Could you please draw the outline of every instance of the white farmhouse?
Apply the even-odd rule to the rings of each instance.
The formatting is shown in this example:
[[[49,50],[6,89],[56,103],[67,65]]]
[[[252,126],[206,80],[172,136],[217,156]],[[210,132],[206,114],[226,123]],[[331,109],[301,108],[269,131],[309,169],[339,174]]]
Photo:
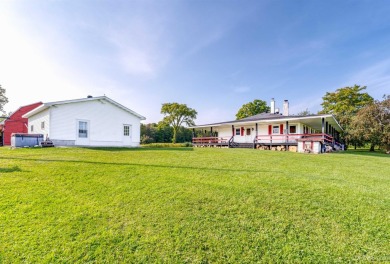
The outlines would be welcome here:
[[[146,119],[143,116],[105,96],[96,97],[88,96],[87,98],[63,101],[45,103],[22,116],[28,119],[28,133],[42,134],[49,138],[56,146],[104,146],[137,147],[140,143],[140,121]]]
[[[286,99],[283,104],[283,113],[279,113],[279,110],[275,106],[275,102],[273,98],[270,105],[271,113],[263,113],[238,120],[193,126],[193,142],[194,146],[209,147],[227,147],[232,148],[239,147],[243,148],[272,149],[296,151],[301,152],[321,153],[332,149],[337,150],[341,150],[345,147],[340,142],[340,135],[343,130],[333,115],[329,114],[303,116],[289,115],[289,104]]]

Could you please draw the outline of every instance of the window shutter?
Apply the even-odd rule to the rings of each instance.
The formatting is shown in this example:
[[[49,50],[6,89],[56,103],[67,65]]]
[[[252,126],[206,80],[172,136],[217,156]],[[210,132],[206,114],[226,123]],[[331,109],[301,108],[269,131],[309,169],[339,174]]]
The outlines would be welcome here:
[[[241,127],[241,136],[244,136],[244,127]]]
[[[280,134],[283,134],[284,133],[283,128],[283,124],[280,124]]]
[[[272,125],[269,125],[268,130],[268,134],[271,135],[272,133]]]

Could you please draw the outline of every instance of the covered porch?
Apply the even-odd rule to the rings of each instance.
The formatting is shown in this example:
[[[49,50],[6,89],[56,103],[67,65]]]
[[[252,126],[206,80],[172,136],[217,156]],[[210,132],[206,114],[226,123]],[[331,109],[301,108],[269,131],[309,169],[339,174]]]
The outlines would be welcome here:
[[[194,146],[203,147],[227,147],[232,148],[236,147],[255,148],[267,146],[269,150],[280,145],[283,149],[289,149],[290,146],[298,146],[298,142],[320,142],[322,147],[326,145],[336,149],[341,148],[340,137],[341,128],[332,115],[325,115],[323,116],[314,116],[296,117],[292,116],[288,117],[278,116],[276,118],[264,120],[239,120],[231,122],[219,123],[193,127],[193,138],[192,142]],[[201,128],[201,133],[198,132]]]

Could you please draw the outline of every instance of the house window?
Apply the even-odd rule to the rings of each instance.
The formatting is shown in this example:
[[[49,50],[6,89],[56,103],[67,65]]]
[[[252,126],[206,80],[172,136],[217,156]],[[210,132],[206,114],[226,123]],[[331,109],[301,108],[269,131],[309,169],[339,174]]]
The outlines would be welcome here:
[[[45,122],[41,122],[41,129],[45,129]]]
[[[240,128],[236,128],[235,133],[235,135],[240,135]]]
[[[32,124],[31,126],[31,132],[35,131],[34,130],[34,126]]]
[[[88,138],[88,123],[84,121],[79,121],[79,131],[78,129],[79,138]]]
[[[124,136],[130,136],[130,126],[128,125],[124,125],[123,127],[124,131],[123,129]]]
[[[289,133],[293,134],[296,133],[296,126],[290,126],[289,129]]]
[[[251,134],[251,130],[252,129],[248,128],[246,130],[246,135],[250,135]]]
[[[275,134],[279,134],[279,126],[273,126],[273,128],[272,133]]]

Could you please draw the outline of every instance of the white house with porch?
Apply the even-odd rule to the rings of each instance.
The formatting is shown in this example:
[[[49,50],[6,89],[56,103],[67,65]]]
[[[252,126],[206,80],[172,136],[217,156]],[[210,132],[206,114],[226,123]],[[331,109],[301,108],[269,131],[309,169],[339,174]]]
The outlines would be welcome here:
[[[337,150],[343,149],[343,145],[340,142],[340,135],[342,129],[338,122],[332,114],[301,116],[289,115],[289,102],[285,100],[283,106],[283,115],[275,108],[275,102],[272,98],[270,113],[263,113],[238,120],[209,124],[193,126],[193,142],[194,146],[214,146],[234,148],[236,147],[286,150],[302,152],[320,153],[330,149]],[[195,133],[202,136],[195,137]]]
[[[143,116],[105,96],[95,97],[89,96],[86,98],[63,101],[45,103],[22,116],[28,119],[28,134],[42,134],[53,142],[55,146],[105,146],[128,147],[137,147],[140,143],[140,121],[146,119]]]

